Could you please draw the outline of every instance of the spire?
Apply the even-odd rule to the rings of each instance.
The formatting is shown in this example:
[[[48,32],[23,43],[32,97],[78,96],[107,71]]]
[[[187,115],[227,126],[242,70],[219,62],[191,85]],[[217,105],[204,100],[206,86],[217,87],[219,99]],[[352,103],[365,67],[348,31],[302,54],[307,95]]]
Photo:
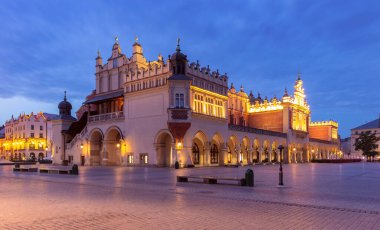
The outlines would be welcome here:
[[[298,69],[297,80],[301,80],[301,73]]]
[[[101,58],[101,54],[99,48],[98,49],[97,54],[98,56],[96,57]]]
[[[64,101],[67,101],[66,94],[66,89],[64,92]]]
[[[250,97],[254,97],[252,90],[250,90],[249,98]]]
[[[231,82],[231,87],[229,88],[234,89],[235,89],[234,86],[233,82],[232,84]]]
[[[138,44],[138,36],[136,34],[135,39],[135,43]]]
[[[244,92],[244,89],[241,83],[240,91],[243,92]]]
[[[180,39],[178,36],[177,40],[177,44],[176,51],[178,52],[182,51],[180,49]]]
[[[283,97],[288,97],[289,96],[288,93],[286,86],[285,88]]]
[[[118,44],[119,44],[118,40],[118,36],[116,34],[115,37],[115,43]]]

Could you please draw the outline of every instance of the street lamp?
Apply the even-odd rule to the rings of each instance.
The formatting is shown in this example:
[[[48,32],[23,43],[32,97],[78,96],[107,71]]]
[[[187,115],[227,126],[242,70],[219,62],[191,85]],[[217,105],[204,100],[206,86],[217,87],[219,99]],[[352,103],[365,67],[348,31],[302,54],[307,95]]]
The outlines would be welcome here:
[[[280,150],[280,161],[279,176],[279,186],[283,186],[284,185],[283,182],[283,176],[282,161],[282,152],[284,148],[282,145],[279,145],[278,149]]]

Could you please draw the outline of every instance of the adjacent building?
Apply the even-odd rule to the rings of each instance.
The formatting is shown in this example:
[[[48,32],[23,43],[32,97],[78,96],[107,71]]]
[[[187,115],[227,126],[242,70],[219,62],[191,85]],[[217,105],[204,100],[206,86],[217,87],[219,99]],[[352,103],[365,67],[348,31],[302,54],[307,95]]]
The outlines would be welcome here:
[[[95,88],[84,102],[82,107],[77,111],[78,120],[70,119],[62,119],[52,122],[54,163],[60,164],[63,160],[84,165],[138,165],[173,166],[177,160],[182,167],[191,166],[216,166],[228,164],[249,164],[255,162],[277,162],[281,159],[287,163],[309,162],[312,158],[333,158],[340,157],[338,133],[338,123],[333,121],[312,122],[309,104],[307,103],[302,79],[300,73],[296,78],[292,95],[285,89],[282,97],[263,98],[258,94],[256,98],[252,92],[248,95],[242,86],[238,91],[232,83],[229,87],[227,74],[222,74],[217,70],[212,70],[208,67],[203,67],[197,62],[189,62],[187,56],[181,52],[179,41],[175,52],[166,59],[158,54],[157,60],[146,61],[141,44],[136,40],[132,47],[132,55],[128,57],[123,53],[116,38],[110,57],[104,62],[99,51],[95,61]],[[285,147],[281,157],[278,148],[280,144]],[[60,114],[68,112],[62,111],[60,106]]]
[[[351,129],[351,135],[350,140],[351,138],[350,145],[350,155],[354,157],[362,157],[362,152],[360,151],[356,151],[354,145],[356,140],[362,132],[370,131],[372,133],[376,133],[376,136],[380,136],[380,116],[379,118],[359,126],[355,128]],[[379,148],[376,150],[380,152],[380,140],[377,144],[378,144]]]
[[[57,115],[40,112],[36,114],[33,113],[29,114],[21,114],[16,118],[12,117],[10,120],[6,121],[3,130],[4,135],[2,139],[0,135],[1,149],[1,157],[11,160],[25,160],[30,158],[35,159],[42,159],[51,155],[51,121],[57,118]]]

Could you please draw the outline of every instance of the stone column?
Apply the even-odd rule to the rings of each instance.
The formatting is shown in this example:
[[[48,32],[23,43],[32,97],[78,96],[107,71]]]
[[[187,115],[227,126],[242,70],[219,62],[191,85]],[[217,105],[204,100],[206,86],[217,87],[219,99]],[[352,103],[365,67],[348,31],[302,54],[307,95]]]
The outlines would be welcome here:
[[[219,165],[222,166],[225,164],[227,164],[227,160],[228,150],[226,146],[224,145],[222,145],[221,152],[221,156],[219,158]]]
[[[250,147],[247,151],[248,159],[247,160],[248,164],[252,164],[253,154],[253,149],[251,148]]]
[[[236,160],[236,164],[240,164],[240,146],[236,145],[235,148]]]
[[[263,149],[261,145],[258,150],[259,152],[259,157],[258,162],[261,163],[262,163],[262,159]]]
[[[210,164],[210,151],[211,147],[209,142],[206,142],[205,146],[204,147],[205,162],[204,163],[205,166],[209,166]]]

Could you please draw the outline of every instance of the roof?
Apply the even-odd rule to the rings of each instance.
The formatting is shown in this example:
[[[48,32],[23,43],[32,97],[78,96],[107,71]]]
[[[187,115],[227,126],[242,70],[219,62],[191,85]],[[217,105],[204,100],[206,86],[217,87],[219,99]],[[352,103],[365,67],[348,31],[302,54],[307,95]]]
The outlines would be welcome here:
[[[0,138],[4,138],[5,136],[5,127],[3,126],[1,127],[0,128]]]
[[[172,76],[167,79],[169,80],[185,80],[189,81],[193,79],[192,78],[182,74],[176,74],[172,75]]]
[[[98,95],[84,102],[84,104],[88,104],[98,102],[104,101],[110,99],[119,97],[123,96],[124,92],[123,90],[120,90],[106,94]]]
[[[377,119],[372,121],[357,127],[352,129],[353,130],[358,130],[369,129],[380,128],[380,118]]]
[[[44,116],[48,121],[53,120],[59,120],[60,119],[59,115],[55,114],[45,113],[43,113]]]

